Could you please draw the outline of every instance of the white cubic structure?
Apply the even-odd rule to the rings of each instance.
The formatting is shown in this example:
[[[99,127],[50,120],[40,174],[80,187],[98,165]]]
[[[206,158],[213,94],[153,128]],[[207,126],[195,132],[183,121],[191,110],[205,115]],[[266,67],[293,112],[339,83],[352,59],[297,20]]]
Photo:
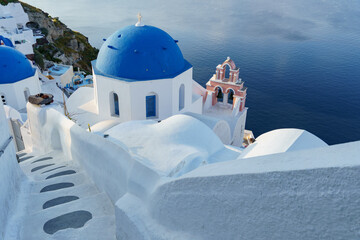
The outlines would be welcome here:
[[[15,49],[10,47],[4,46],[0,46],[0,97],[3,104],[8,105],[18,110],[25,109],[27,101],[29,96],[36,94],[41,92],[41,88],[39,82],[38,74],[36,70],[31,63],[22,53]]]
[[[5,6],[0,5],[0,45],[15,46],[15,48],[21,52],[25,55],[30,59],[32,59],[34,55],[33,49],[32,45],[36,43],[36,39],[34,38],[32,29],[26,27],[26,25],[29,21],[29,17],[24,11],[20,3],[10,3]]]
[[[56,82],[61,84],[62,87],[64,87],[71,82],[72,79],[74,75],[73,66],[70,65],[56,64],[50,68],[48,73]]]

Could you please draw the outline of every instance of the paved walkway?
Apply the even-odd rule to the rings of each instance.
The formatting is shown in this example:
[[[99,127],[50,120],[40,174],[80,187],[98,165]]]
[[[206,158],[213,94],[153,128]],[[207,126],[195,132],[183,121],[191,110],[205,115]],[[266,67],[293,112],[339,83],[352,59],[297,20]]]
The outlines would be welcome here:
[[[35,156],[31,154],[20,154],[20,166],[31,182],[30,192],[27,200],[26,215],[21,227],[21,239],[31,240],[34,239],[84,239],[88,240],[95,239],[115,239],[115,219],[113,206],[106,194],[99,191],[79,165],[72,161],[68,161],[61,152],[52,152],[42,156]]]

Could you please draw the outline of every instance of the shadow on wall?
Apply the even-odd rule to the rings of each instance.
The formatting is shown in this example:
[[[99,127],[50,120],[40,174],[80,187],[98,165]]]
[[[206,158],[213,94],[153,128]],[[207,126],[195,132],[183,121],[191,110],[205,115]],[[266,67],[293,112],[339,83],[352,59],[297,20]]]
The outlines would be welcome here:
[[[58,129],[56,129],[54,128],[51,133],[51,148],[55,150],[62,151],[62,148],[60,136]]]

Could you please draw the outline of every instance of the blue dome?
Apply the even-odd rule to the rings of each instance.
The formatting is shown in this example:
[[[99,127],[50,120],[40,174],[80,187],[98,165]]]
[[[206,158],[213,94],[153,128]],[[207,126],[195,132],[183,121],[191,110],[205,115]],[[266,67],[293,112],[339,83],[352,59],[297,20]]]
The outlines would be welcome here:
[[[113,34],[105,41],[100,50],[95,64],[96,70],[103,74],[115,77],[136,80],[147,80],[169,78],[174,77],[183,72],[189,65],[184,59],[180,49],[175,41],[169,34],[158,28],[151,26],[137,26],[131,25],[117,31]]]
[[[0,36],[0,44],[2,45],[4,44],[5,46],[14,47],[13,43],[12,42],[9,38],[6,38],[1,35]]]
[[[30,62],[22,53],[15,49],[10,47],[4,46],[0,46],[0,84],[5,84],[14,83],[23,80],[35,75],[35,70],[32,66]]]

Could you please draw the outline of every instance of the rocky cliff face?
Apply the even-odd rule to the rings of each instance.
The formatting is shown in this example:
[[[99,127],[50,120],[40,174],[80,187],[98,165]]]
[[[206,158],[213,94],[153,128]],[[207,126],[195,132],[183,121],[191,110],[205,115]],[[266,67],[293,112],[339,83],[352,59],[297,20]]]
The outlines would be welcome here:
[[[30,25],[34,28],[39,29],[46,37],[46,41],[40,41],[34,49],[36,62],[43,68],[46,68],[52,62],[60,63],[74,66],[75,67],[79,67],[83,70],[89,73],[91,72],[91,61],[97,58],[98,49],[92,47],[85,36],[68,28],[68,27],[57,18],[53,18],[47,13],[39,9],[22,2],[21,3],[25,11],[29,15]],[[42,59],[43,63],[40,63]]]

